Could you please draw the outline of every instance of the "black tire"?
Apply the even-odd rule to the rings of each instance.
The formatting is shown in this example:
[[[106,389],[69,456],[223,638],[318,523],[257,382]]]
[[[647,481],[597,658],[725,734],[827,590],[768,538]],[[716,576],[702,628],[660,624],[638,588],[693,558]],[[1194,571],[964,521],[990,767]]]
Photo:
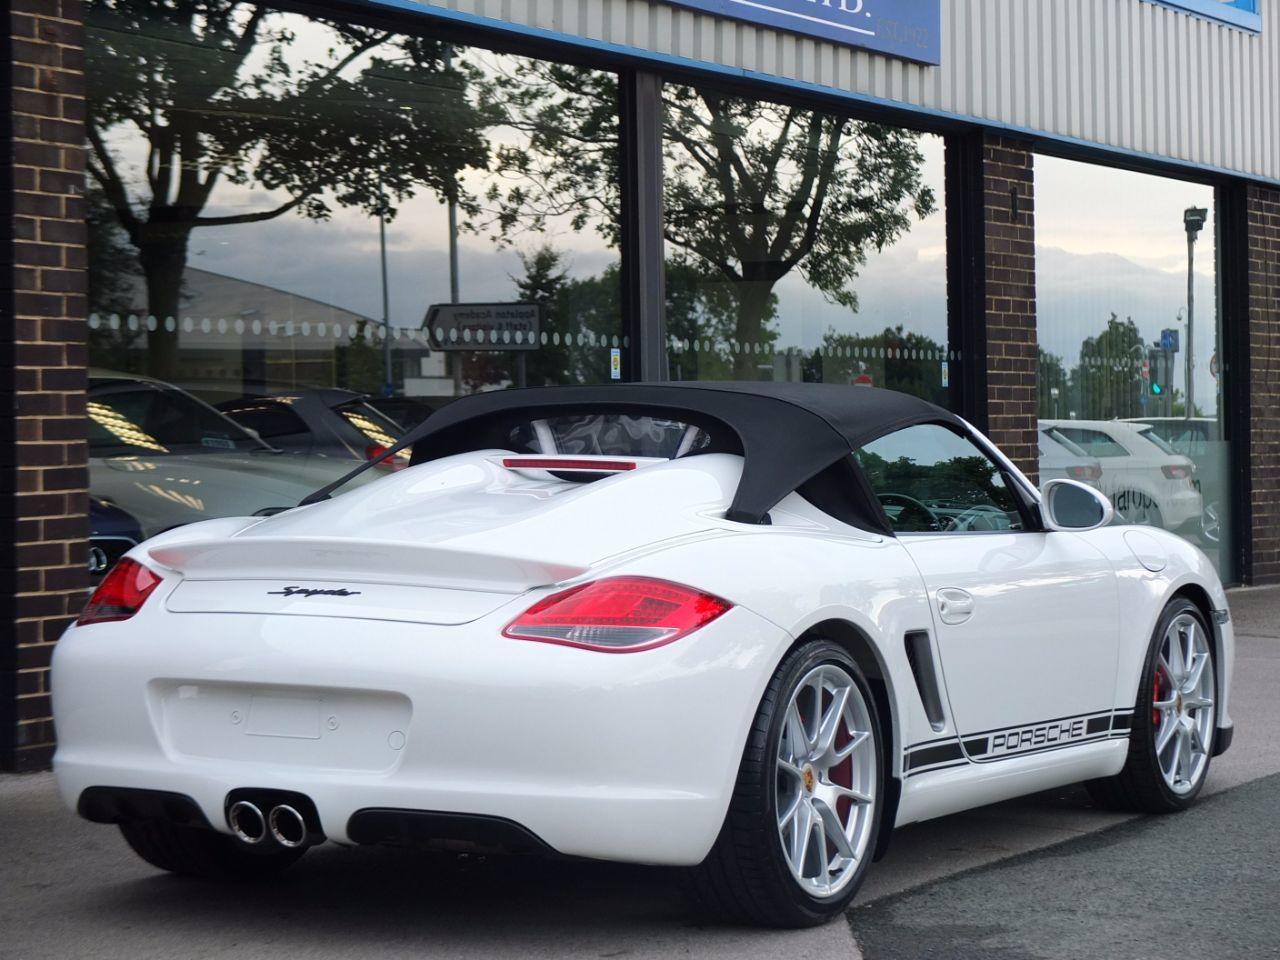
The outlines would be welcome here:
[[[793,928],[820,925],[845,911],[862,882],[877,845],[884,791],[884,749],[880,722],[867,681],[848,653],[836,643],[819,640],[798,646],[783,659],[767,687],[750,730],[730,806],[720,833],[707,859],[688,873],[688,887],[701,908],[720,919],[772,927]],[[827,899],[815,898],[802,889],[793,878],[782,851],[777,829],[774,764],[783,730],[785,711],[795,685],[812,669],[823,664],[837,664],[854,679],[869,708],[876,760],[877,784],[867,847],[852,879],[838,896]]]
[[[1157,814],[1177,812],[1186,809],[1195,801],[1207,777],[1212,755],[1212,738],[1208,745],[1210,758],[1198,783],[1186,794],[1175,793],[1165,781],[1155,750],[1156,725],[1153,721],[1154,677],[1158,654],[1165,632],[1176,617],[1186,614],[1193,616],[1210,639],[1213,635],[1199,608],[1185,598],[1177,598],[1167,605],[1157,623],[1145,658],[1129,740],[1129,750],[1125,765],[1117,776],[1087,782],[1085,786],[1095,802],[1110,809]],[[1211,641],[1208,650],[1217,677],[1216,654]],[[1216,734],[1216,707],[1212,736]]]
[[[249,880],[272,877],[299,859],[307,848],[290,849],[274,847],[259,851],[230,836],[207,829],[173,824],[163,820],[147,820],[120,824],[120,830],[129,846],[144,860],[159,869],[186,876],[223,880]]]

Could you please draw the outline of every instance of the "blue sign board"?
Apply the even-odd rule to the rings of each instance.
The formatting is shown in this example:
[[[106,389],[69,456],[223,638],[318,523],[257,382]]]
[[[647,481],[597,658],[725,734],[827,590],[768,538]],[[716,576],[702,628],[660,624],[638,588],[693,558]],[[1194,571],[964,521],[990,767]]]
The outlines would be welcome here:
[[[668,0],[673,3],[708,13],[814,37],[830,42],[870,49],[896,57],[932,64],[940,63],[940,0]]]

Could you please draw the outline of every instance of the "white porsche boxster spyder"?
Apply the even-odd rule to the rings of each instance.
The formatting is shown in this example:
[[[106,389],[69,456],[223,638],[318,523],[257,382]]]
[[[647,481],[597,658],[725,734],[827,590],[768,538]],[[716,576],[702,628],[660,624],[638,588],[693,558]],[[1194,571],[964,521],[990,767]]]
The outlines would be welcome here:
[[[1228,748],[1233,637],[1226,597],[1212,566],[1195,547],[1158,529],[1118,526],[1102,493],[1064,478],[1037,489],[985,438],[956,416],[911,396],[857,386],[717,383],[546,388],[487,393],[457,400],[411,431],[412,466],[337,496],[337,482],[274,516],[214,519],[173,530],[136,546],[105,580],[56,648],[53,691],[59,746],[54,765],[64,799],[88,820],[118,824],[131,847],[154,866],[181,873],[241,877],[278,871],[316,843],[397,843],[483,851],[534,852],[691,867],[692,888],[710,908],[763,924],[803,926],[844,909],[897,826],[1081,780],[1102,803],[1153,812],[1182,810],[1202,789],[1212,757]]]

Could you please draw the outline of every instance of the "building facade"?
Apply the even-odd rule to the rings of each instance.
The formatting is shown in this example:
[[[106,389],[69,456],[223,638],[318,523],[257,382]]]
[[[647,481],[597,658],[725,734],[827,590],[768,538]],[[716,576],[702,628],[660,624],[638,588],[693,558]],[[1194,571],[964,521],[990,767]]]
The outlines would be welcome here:
[[[1170,528],[1201,546],[1229,583],[1280,583],[1280,0],[391,0],[259,3],[254,0],[15,0],[10,4],[0,194],[5,230],[0,385],[9,412],[0,425],[0,769],[40,769],[53,754],[48,666],[57,640],[106,566],[133,542],[182,522],[278,507],[359,459],[379,457],[402,429],[462,393],[527,385],[645,379],[805,379],[905,390],[955,410],[987,431],[1032,477],[1073,476],[1107,491],[1125,520]]]

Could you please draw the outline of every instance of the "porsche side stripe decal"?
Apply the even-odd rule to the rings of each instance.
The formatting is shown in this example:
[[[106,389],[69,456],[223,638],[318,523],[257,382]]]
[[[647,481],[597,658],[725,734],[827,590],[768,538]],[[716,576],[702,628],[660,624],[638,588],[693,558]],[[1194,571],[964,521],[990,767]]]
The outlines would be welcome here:
[[[906,766],[909,771],[914,771],[926,766],[963,760],[964,756],[958,739],[953,739],[948,742],[936,743],[910,752],[907,757]]]
[[[1132,709],[1119,711],[1107,710],[993,729],[963,736],[926,741],[908,746],[904,766],[908,776],[959,765],[958,761],[983,763],[1113,738],[1128,737],[1133,715]]]

